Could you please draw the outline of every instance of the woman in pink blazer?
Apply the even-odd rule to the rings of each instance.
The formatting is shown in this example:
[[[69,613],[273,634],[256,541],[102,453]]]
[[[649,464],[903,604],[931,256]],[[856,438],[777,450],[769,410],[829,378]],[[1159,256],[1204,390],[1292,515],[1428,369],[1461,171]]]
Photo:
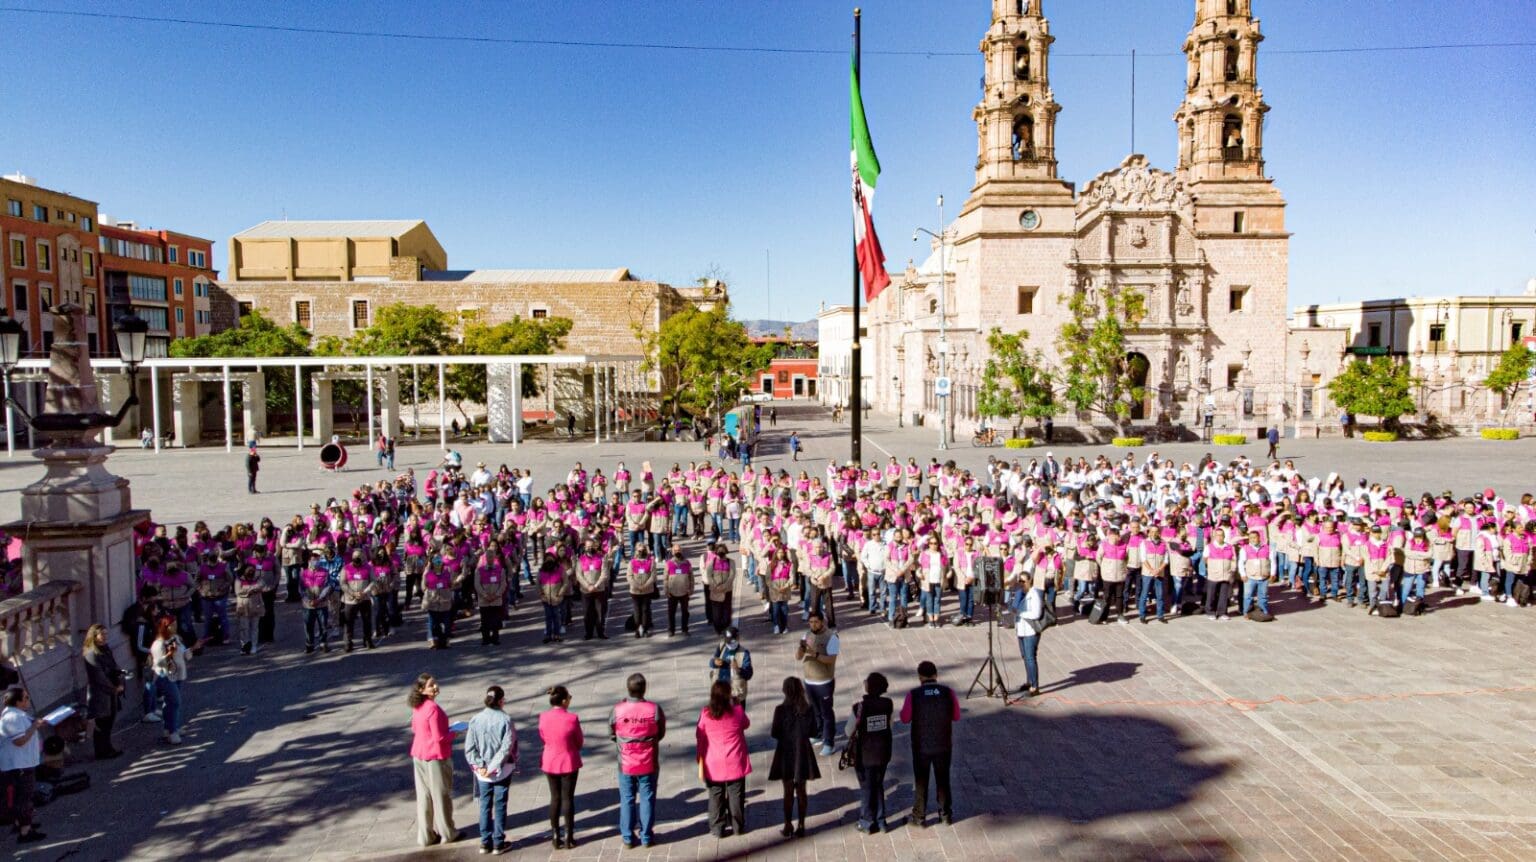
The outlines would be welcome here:
[[[696,731],[701,776],[709,791],[709,821],[712,834],[718,839],[726,836],[728,807],[731,830],[738,836],[746,833],[744,814],[745,778],[752,771],[745,734],[750,722],[743,707],[733,702],[729,682],[717,681],[711,686],[709,705],[701,712]]]
[[[581,762],[580,753],[584,740],[579,717],[568,711],[572,696],[564,686],[555,686],[548,691],[551,708],[539,716],[539,733],[543,746],[541,766],[547,778],[551,795],[549,811],[553,846],[557,849],[573,848],[578,845],[574,837],[574,793]],[[559,823],[562,814],[566,823],[563,837]]]

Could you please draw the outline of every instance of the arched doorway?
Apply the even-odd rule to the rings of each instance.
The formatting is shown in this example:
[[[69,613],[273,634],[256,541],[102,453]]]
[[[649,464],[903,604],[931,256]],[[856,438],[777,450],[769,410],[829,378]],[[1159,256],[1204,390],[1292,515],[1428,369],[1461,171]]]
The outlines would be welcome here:
[[[1144,420],[1146,416],[1146,388],[1150,367],[1150,362],[1146,356],[1139,352],[1130,352],[1125,357],[1127,383],[1132,390],[1141,390],[1141,395],[1133,399],[1130,415],[1131,420]]]

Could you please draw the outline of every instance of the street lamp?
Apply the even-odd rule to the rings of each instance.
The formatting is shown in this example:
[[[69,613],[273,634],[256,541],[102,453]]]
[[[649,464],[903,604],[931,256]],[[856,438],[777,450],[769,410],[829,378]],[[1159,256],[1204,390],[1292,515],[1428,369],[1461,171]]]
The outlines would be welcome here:
[[[938,234],[921,227],[914,229],[913,242],[917,241],[920,234],[926,234],[939,241],[939,341],[938,345],[939,361],[939,378],[947,377],[947,274],[945,262],[945,233],[943,213],[944,199],[941,193],[937,199],[937,204],[940,230]],[[947,450],[949,443],[949,398],[945,395],[940,395],[940,450]]]
[[[11,373],[19,363],[21,344],[26,329],[12,318],[0,318],[0,374],[4,381],[4,398],[7,408],[19,412],[30,427],[37,431],[57,433],[61,436],[82,438],[88,431],[120,425],[128,411],[139,404],[136,388],[137,369],[145,360],[147,322],[136,316],[131,315],[118,319],[115,324],[118,349],[129,378],[130,388],[129,395],[115,415],[100,412],[41,413],[34,417],[10,397]]]
[[[897,400],[897,406],[898,428],[904,427],[903,412],[902,391],[900,385],[900,377],[896,374],[892,374],[892,388]]]

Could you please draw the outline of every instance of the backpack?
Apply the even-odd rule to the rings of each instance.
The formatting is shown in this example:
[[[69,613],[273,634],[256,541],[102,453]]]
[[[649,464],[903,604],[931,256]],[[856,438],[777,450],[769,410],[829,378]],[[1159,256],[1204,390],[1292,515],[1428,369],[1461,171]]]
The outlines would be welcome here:
[[[904,629],[908,627],[908,613],[905,605],[897,605],[894,612],[892,624],[895,629]]]

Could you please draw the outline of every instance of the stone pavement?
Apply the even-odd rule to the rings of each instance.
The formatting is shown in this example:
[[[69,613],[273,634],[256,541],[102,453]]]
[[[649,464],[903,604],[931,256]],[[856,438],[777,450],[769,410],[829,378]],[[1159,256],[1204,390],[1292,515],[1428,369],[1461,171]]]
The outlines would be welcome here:
[[[754,773],[748,783],[749,836],[715,841],[704,825],[705,794],[695,775],[692,728],[702,702],[710,638],[696,608],[691,638],[636,640],[618,635],[629,602],[615,599],[608,640],[542,646],[539,609],[527,603],[512,615],[501,647],[480,647],[470,620],[448,652],[428,652],[419,612],[377,650],[306,657],[294,606],[279,605],[278,644],[253,658],[216,648],[192,663],[185,745],[165,747],[152,727],[129,724],[117,737],[130,756],[105,764],[83,763],[95,786],[39,810],[49,840],[16,855],[26,859],[476,859],[475,810],[462,760],[456,774],[457,821],[470,837],[454,846],[415,851],[406,690],[417,672],[428,669],[443,681],[441,701],[455,721],[472,716],[488,683],[504,685],[524,754],[509,806],[515,857],[592,860],[737,858],[792,859],[1536,859],[1536,815],[1526,803],[1536,792],[1536,688],[1526,670],[1534,613],[1441,593],[1425,618],[1382,620],[1334,604],[1321,608],[1281,594],[1274,625],[1175,618],[1169,625],[1089,626],[1068,616],[1044,637],[1041,653],[1045,696],[1012,705],[980,696],[964,701],[954,772],[957,824],[921,830],[900,826],[913,799],[905,735],[899,735],[887,790],[895,833],[864,837],[853,830],[856,781],[823,757],[805,840],[778,836],[780,789],[765,780],[772,747],[767,731],[781,678],[792,673],[795,636],[773,637],[759,605],[740,608],[745,638],[757,666],[750,701]],[[261,496],[245,495],[238,452],[119,453],[110,465],[134,480],[135,500],[169,522],[285,516],[382,472],[318,473],[313,455],[268,449]],[[1494,445],[1478,440],[1373,447],[1356,441],[1287,444],[1309,470],[1340,464],[1413,490],[1448,485],[1460,492],[1491,483],[1507,494],[1529,486],[1529,474],[1507,469],[1516,456],[1531,464],[1529,441]],[[617,838],[614,760],[603,722],[629,671],[646,672],[654,696],[668,711],[656,848],[621,852]],[[927,657],[964,694],[987,652],[986,628],[890,631],[843,600],[838,607],[842,641],[836,712],[843,718],[865,673],[886,672],[898,694],[915,683],[914,665]],[[569,685],[588,740],[577,796],[579,849],[554,852],[547,842],[547,789],[537,770],[536,720],[546,686]],[[466,461],[533,463],[542,485],[560,478],[574,459],[605,468],[649,457],[662,469],[700,453],[697,444],[541,443],[515,453],[505,445],[466,448]],[[818,410],[781,407],[778,432],[801,429],[811,470],[846,454],[846,442]],[[868,441],[927,459],[926,429],[891,429],[875,424]],[[999,628],[996,653],[1013,686],[1023,675],[1013,638]],[[25,458],[0,467],[0,485],[13,492],[39,473]],[[770,436],[758,463],[791,468],[781,440]],[[397,466],[426,467],[435,449],[406,447]],[[949,453],[974,467],[990,453],[967,447]],[[1202,446],[1159,448],[1195,459]],[[14,518],[15,493],[0,498]]]

